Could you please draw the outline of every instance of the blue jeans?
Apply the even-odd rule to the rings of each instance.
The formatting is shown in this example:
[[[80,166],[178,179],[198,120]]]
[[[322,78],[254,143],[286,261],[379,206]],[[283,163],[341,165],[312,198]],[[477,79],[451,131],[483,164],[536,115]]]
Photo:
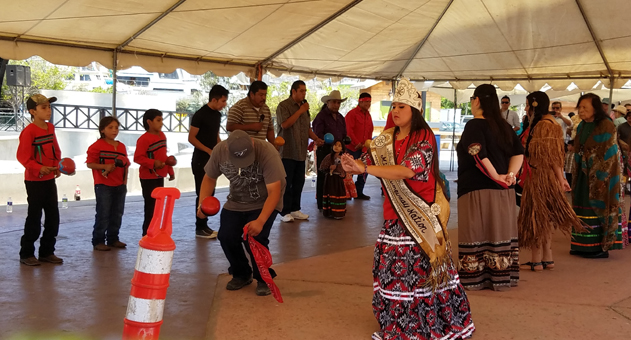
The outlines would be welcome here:
[[[230,264],[229,273],[238,278],[247,279],[251,276],[259,282],[263,281],[256,264],[248,242],[243,240],[243,228],[249,222],[257,219],[262,209],[244,212],[228,210],[224,208],[221,212],[220,217],[220,228],[218,232],[218,238],[225,255]],[[270,231],[278,212],[274,210],[265,223],[261,232],[253,238],[268,249]],[[244,251],[244,246],[247,251],[252,262],[252,268]],[[271,267],[269,271],[272,278],[277,275]]]
[[[359,174],[355,183],[356,188],[358,197],[363,195],[363,189],[365,185],[365,177],[363,174]],[[351,154],[355,159],[359,159],[360,158],[362,154],[362,150],[352,151],[348,150],[349,154]]]
[[[125,185],[113,187],[102,184],[95,185],[96,205],[96,211],[92,242],[93,246],[105,243],[106,239],[109,245],[119,240],[119,231],[121,226],[125,203],[126,194],[127,190]]]

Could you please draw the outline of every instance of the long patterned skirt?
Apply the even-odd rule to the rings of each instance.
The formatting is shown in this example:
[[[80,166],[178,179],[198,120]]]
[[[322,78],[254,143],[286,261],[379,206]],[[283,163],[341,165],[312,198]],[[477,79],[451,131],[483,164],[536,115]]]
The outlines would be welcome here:
[[[479,290],[487,288],[498,291],[507,290],[518,285],[519,277],[519,253],[517,219],[517,213],[514,190],[498,190],[487,189],[470,192],[458,198],[458,243],[459,255],[458,272],[463,286],[469,290]]]
[[[334,172],[331,176],[328,172],[324,180],[323,199],[323,216],[331,218],[340,219],[344,217],[346,212],[346,200],[347,202],[346,189],[344,183],[344,179]]]
[[[587,225],[591,227],[584,233],[580,233],[572,232],[571,246],[571,250],[583,253],[597,253],[602,252],[602,241],[604,236],[604,232],[599,219],[594,210],[590,205],[589,198],[589,189],[588,176],[582,171],[578,171],[575,187],[573,189],[573,208],[577,216]],[[610,250],[623,249],[622,222],[622,211],[620,208],[618,221],[619,225],[616,231],[616,239]]]
[[[373,277],[373,312],[380,326],[380,331],[373,334],[373,340],[397,340],[464,339],[469,338],[475,329],[471,316],[469,303],[454,266],[450,260],[449,271],[452,280],[433,291],[424,285],[432,271],[428,257],[418,245],[407,233],[406,228],[395,220],[385,220],[377,241],[374,252]]]

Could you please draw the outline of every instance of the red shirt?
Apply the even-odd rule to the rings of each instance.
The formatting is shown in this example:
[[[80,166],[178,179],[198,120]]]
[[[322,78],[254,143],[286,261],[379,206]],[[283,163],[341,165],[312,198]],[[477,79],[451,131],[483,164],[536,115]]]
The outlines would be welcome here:
[[[134,162],[140,164],[139,175],[140,179],[152,179],[163,178],[169,175],[173,176],[173,170],[171,166],[165,165],[162,169],[154,170],[154,161],[157,160],[165,162],[167,158],[167,150],[166,137],[162,131],[158,136],[147,132],[140,137],[137,141],[134,157]]]
[[[102,184],[113,187],[123,185],[125,180],[130,163],[127,157],[126,148],[122,142],[118,142],[117,148],[101,138],[91,145],[88,149],[86,163],[111,164],[115,163],[115,159],[120,159],[123,163],[124,167],[117,167],[109,173],[107,177],[102,175],[102,170],[96,169],[92,169],[93,176],[95,185]]]
[[[363,111],[358,105],[357,107],[348,112],[345,117],[347,134],[351,139],[351,143],[345,147],[352,151],[356,151],[355,145],[356,146],[361,143],[363,145],[366,140],[371,140],[374,128],[371,115],[367,112]]]
[[[436,141],[433,133],[422,131],[420,137],[416,143],[408,142],[408,138],[401,140],[395,140],[394,150],[397,157],[397,164],[402,165],[413,170],[417,174],[410,179],[406,179],[405,182],[410,188],[414,192],[418,194],[428,203],[433,203],[435,199],[435,189],[436,181],[432,171],[432,161],[433,163],[436,147]],[[386,198],[383,205],[384,211],[384,219],[389,220],[398,219],[388,197],[388,193],[384,188],[384,194]],[[411,151],[406,156],[406,149]]]
[[[27,126],[21,133],[19,137],[19,145],[17,151],[17,159],[25,168],[25,180],[30,181],[45,181],[55,178],[55,172],[49,174],[40,176],[39,172],[42,166],[57,167],[61,156],[61,151],[54,133],[54,124],[47,122],[47,129],[43,129],[32,123]]]

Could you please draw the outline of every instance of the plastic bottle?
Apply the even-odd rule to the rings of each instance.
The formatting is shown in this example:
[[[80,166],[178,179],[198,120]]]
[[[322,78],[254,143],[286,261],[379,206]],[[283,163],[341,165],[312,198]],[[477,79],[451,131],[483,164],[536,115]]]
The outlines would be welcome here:
[[[316,187],[316,177],[314,176],[313,175],[311,183],[311,187]]]
[[[79,185],[77,185],[75,191],[74,195],[75,201],[80,201],[81,197],[80,199],[81,191]]]
[[[7,202],[6,211],[8,213],[12,213],[12,203],[13,205],[12,199],[13,198],[9,197]]]
[[[65,193],[62,198],[62,209],[68,209],[68,199]]]

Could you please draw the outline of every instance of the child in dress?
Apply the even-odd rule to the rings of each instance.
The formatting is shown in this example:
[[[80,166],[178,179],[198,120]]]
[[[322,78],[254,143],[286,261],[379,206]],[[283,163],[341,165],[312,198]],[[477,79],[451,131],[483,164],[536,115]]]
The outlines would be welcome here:
[[[96,213],[93,231],[92,243],[94,250],[103,251],[108,251],[112,248],[125,248],[126,244],[120,241],[118,237],[125,205],[127,177],[130,163],[127,157],[126,147],[123,143],[116,140],[119,130],[120,123],[114,116],[108,116],[101,119],[99,126],[101,138],[91,145],[87,152],[87,167],[92,169],[96,199]]]
[[[142,194],[145,202],[144,207],[144,220],[142,228],[142,236],[146,235],[148,227],[153,216],[156,200],[151,195],[154,189],[164,186],[164,179],[168,174],[170,182],[175,179],[173,168],[165,164],[167,157],[167,149],[166,136],[161,130],[163,124],[161,111],[154,109],[148,109],[143,116],[143,126],[147,132],[138,139],[134,156],[134,162],[140,164],[139,174],[142,190]]]
[[[572,173],[574,165],[574,158],[575,154],[573,145],[574,141],[572,140],[570,141],[569,141],[567,145],[567,149],[565,157],[565,165],[564,170],[566,178],[571,187],[572,184]]]
[[[330,218],[341,219],[345,216],[347,195],[344,181],[346,174],[341,164],[341,156],[343,149],[342,142],[338,140],[334,142],[331,153],[324,158],[319,169],[326,174],[325,177],[323,193],[323,215]]]

